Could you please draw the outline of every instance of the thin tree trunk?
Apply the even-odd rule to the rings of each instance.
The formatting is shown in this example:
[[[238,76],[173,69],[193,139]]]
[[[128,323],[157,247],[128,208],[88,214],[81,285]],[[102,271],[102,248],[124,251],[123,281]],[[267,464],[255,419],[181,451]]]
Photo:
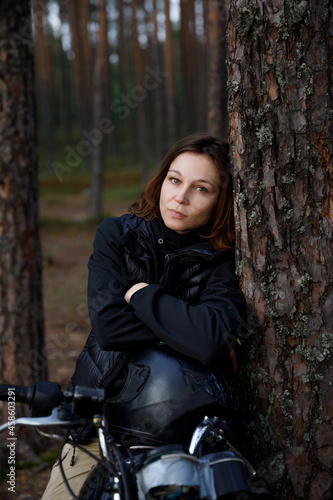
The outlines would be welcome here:
[[[30,2],[11,1],[2,1],[0,8],[0,20],[3,36],[0,53],[1,68],[0,87],[1,104],[0,109],[1,160],[0,167],[0,340],[0,376],[3,383],[29,385],[39,380],[47,378],[47,366],[44,354],[44,338],[42,300],[42,281],[41,270],[42,264],[38,220],[38,181],[34,89]],[[17,417],[21,411],[17,407]]]
[[[142,84],[143,82],[143,69],[141,48],[140,47],[138,38],[137,19],[137,7],[136,0],[131,0],[132,10],[132,39],[133,47],[134,69],[135,88],[133,90],[131,94],[134,98],[133,106],[135,106],[137,117],[137,121],[139,145],[142,174],[142,182],[144,183],[148,180],[149,174],[149,169],[148,162],[149,164],[148,142],[146,116],[144,102],[146,97],[145,92],[146,92]]]
[[[165,49],[165,67],[167,75],[166,80],[167,115],[167,133],[169,148],[175,142],[176,136],[175,126],[176,120],[175,104],[176,100],[175,91],[174,63],[172,33],[172,26],[170,18],[170,9],[169,0],[164,0],[165,29],[166,30]]]
[[[226,82],[227,78],[225,60],[225,45],[226,23],[225,3],[220,0],[209,0],[206,5],[208,9],[207,30],[208,75],[207,121],[207,131],[211,134],[217,137],[221,136],[225,137],[227,133],[227,91]]]
[[[332,240],[333,218],[333,145],[332,96],[333,66],[332,11],[328,0],[295,2],[230,1],[228,50],[230,133],[234,182],[235,186],[238,267],[242,288],[257,322],[250,316],[246,333],[249,338],[249,355],[243,381],[249,380],[248,395],[256,464],[279,499],[327,500],[333,498],[332,468],[333,464],[333,249]]]
[[[92,87],[93,83],[92,78],[94,63],[93,65],[92,51],[88,26],[90,21],[90,2],[86,0],[84,1],[79,1],[78,4],[79,17],[78,21],[79,25],[80,47],[82,51],[82,63],[83,65],[81,69],[82,77],[82,96],[83,94],[85,112],[86,126],[90,125],[92,118],[92,102],[93,98]]]
[[[118,20],[118,43],[119,65],[119,78],[121,95],[128,95],[129,66],[128,64],[127,43],[125,33],[124,9],[123,0],[117,0]],[[134,168],[135,161],[134,160],[134,130],[135,128],[133,119],[133,115],[130,111],[126,118],[126,122],[120,127],[123,132],[125,141],[126,160],[129,168]]]
[[[195,15],[194,4],[194,0],[182,0],[180,4],[181,10],[181,31],[180,35],[181,49],[181,60],[183,87],[184,117],[187,133],[196,132],[196,87],[195,89],[196,81],[195,63],[196,51]]]
[[[79,121],[81,128],[86,128],[90,126],[91,106],[91,71],[88,69],[91,68],[91,62],[87,60],[91,52],[86,48],[89,44],[87,25],[86,27],[87,20],[81,15],[80,4],[79,0],[71,0],[68,4],[68,11],[71,34],[71,38],[72,50],[74,54],[73,62],[74,76],[77,98],[77,104]]]
[[[72,119],[74,112],[72,101],[73,93],[73,89],[71,83],[71,73],[67,57],[62,47],[60,38],[57,45],[60,64],[59,70],[61,73],[61,78],[58,92],[60,92],[59,101],[60,110],[59,111],[59,127],[63,130],[64,142],[67,145],[72,143]]]
[[[197,83],[196,87],[197,89],[197,130],[202,131],[207,131],[207,107],[208,81],[208,54],[207,31],[206,32],[207,22],[206,18],[207,16],[206,10],[208,10],[207,0],[197,0],[197,4],[200,9],[196,14],[196,17],[198,26],[198,30],[196,38],[196,49]],[[199,32],[199,27],[203,31]]]
[[[74,90],[72,83],[72,78],[71,65],[64,50],[63,50],[61,37],[60,36],[58,47],[60,64],[61,78],[60,82],[61,94],[60,102],[61,110],[59,111],[61,123],[61,128],[63,126],[65,143],[70,145],[72,142],[72,118],[74,114],[73,99]],[[62,25],[69,22],[67,10],[62,2],[59,2],[59,13],[60,21]]]
[[[145,97],[141,103],[144,108],[146,126],[147,156],[147,162],[148,166],[154,161],[154,146],[152,142],[154,126],[153,125],[153,109],[152,105],[153,99],[153,93],[148,89],[144,83],[145,79],[143,74],[143,70],[152,65],[150,45],[150,42],[148,34],[148,25],[149,21],[146,7],[145,0],[137,0],[137,6],[140,10],[139,16],[140,22],[140,32],[147,37],[147,47],[141,47],[142,65],[142,79],[140,84],[145,91]],[[150,176],[147,170],[147,178]]]
[[[45,0],[42,0],[34,2],[35,49],[37,94],[38,92],[40,108],[39,116],[40,129],[42,136],[43,145],[45,145],[45,154],[47,165],[47,170],[51,171],[55,153],[55,143],[54,136],[55,121],[54,98],[54,89],[53,80],[54,82],[52,55],[47,37],[45,36],[44,27],[46,23],[45,16],[46,4]]]
[[[93,122],[94,124],[93,135],[90,131],[93,148],[92,159],[91,182],[89,216],[95,218],[100,217],[102,210],[103,167],[104,161],[104,157],[103,153],[105,141],[110,139],[108,135],[106,138],[101,130],[101,125],[105,116],[105,111],[107,100],[107,94],[110,82],[110,77],[108,51],[107,21],[106,6],[106,0],[98,0],[96,6],[98,13],[97,21],[99,26],[96,45],[94,75],[93,96]]]
[[[155,148],[156,157],[159,162],[166,151],[169,145],[166,143],[164,133],[162,117],[163,109],[163,85],[160,83],[154,92],[154,126]],[[152,64],[154,68],[161,64],[161,57],[159,48],[157,14],[158,14],[156,0],[152,0],[152,15],[151,20],[153,28],[151,47],[152,52],[151,56],[152,60]]]

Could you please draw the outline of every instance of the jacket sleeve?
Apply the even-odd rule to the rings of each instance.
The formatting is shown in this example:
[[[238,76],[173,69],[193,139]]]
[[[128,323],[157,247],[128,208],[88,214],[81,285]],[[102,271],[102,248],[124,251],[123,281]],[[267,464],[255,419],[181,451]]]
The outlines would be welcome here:
[[[124,298],[124,294],[135,282],[135,277],[127,274],[122,247],[120,242],[121,234],[119,219],[115,218],[106,218],[97,230],[94,241],[94,249],[88,263],[89,274],[88,279],[88,308],[92,328],[99,346],[103,349],[121,351],[135,350],[156,340],[156,336],[150,328],[136,315],[132,306],[127,304]]]
[[[243,294],[239,289],[237,281],[233,271],[233,262],[230,261],[219,265],[215,268],[209,279],[197,305],[192,305],[182,300],[169,295],[160,285],[150,285],[132,294],[131,303],[138,318],[150,328],[161,339],[177,351],[200,361],[206,365],[211,365],[221,361],[222,357],[226,355],[234,346],[245,322],[245,302]]]

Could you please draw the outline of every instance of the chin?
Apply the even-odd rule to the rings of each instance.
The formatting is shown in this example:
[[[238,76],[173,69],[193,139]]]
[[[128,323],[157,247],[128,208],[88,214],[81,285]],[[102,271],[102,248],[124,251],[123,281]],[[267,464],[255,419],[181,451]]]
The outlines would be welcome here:
[[[176,232],[187,232],[187,229],[182,226],[179,224],[175,223],[171,221],[172,222],[165,222],[165,225],[170,229]]]

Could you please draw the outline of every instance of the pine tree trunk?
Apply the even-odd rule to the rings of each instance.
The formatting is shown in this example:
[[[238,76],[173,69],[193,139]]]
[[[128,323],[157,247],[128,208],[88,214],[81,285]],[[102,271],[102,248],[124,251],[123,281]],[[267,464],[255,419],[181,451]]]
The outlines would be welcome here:
[[[59,66],[60,76],[61,74],[59,85],[60,90],[59,103],[59,114],[58,119],[60,127],[63,129],[64,137],[64,141],[66,144],[71,144],[73,139],[73,117],[74,111],[73,100],[74,91],[72,83],[72,78],[71,63],[68,59],[66,51],[63,49],[61,36],[59,37],[57,45],[57,60],[60,62]],[[60,2],[59,5],[59,18],[62,25],[68,24],[69,21],[67,8],[64,3]]]
[[[197,91],[197,130],[203,131],[207,131],[207,100],[209,83],[208,66],[209,66],[208,61],[209,54],[208,47],[208,39],[207,24],[208,10],[211,2],[207,0],[200,0],[197,4],[198,13],[196,15],[198,26],[196,40],[196,54],[197,76],[197,81],[196,85]],[[225,40],[222,41],[225,48]],[[223,61],[225,66],[225,55]],[[219,1],[224,4],[224,0]]]
[[[87,127],[90,125],[92,117],[92,102],[93,98],[92,85],[93,64],[92,49],[90,39],[88,26],[91,20],[90,17],[90,1],[79,1],[78,3],[79,19],[77,20],[79,25],[80,49],[82,52],[82,62],[83,66],[81,67],[82,79],[82,92],[84,99],[84,104],[87,123]]]
[[[221,136],[226,137],[227,133],[227,96],[226,79],[225,52],[226,19],[225,2],[221,0],[209,0],[207,7],[208,12],[207,27],[207,45],[208,67],[208,85],[207,108],[207,131],[214,136]]]
[[[1,63],[0,90],[1,101],[0,112],[1,145],[0,184],[0,337],[1,341],[0,356],[0,378],[3,383],[29,385],[40,379],[46,379],[47,375],[46,359],[43,354],[44,344],[43,315],[42,311],[41,254],[38,223],[38,180],[35,114],[33,83],[33,67],[30,2],[12,1],[2,1],[0,8],[0,20],[3,36],[0,58]]]
[[[165,49],[165,69],[167,74],[166,83],[167,112],[167,137],[169,148],[175,142],[176,138],[175,123],[176,123],[175,100],[175,90],[174,67],[173,47],[172,40],[172,26],[170,16],[170,9],[169,0],[164,0],[165,29],[166,30]]]
[[[86,17],[87,13],[85,3],[78,0],[71,0],[68,4],[68,15],[71,33],[71,46],[74,54],[73,63],[74,76],[77,99],[77,104],[79,123],[82,128],[86,128],[90,126],[91,120],[91,100],[92,96],[91,89],[91,56],[87,26],[87,21]]]
[[[128,95],[128,81],[130,80],[128,59],[127,38],[125,35],[125,25],[123,0],[117,0],[118,20],[118,43],[119,65],[119,82],[121,95]],[[121,136],[125,143],[126,153],[126,162],[128,167],[132,169],[135,165],[134,152],[134,144],[135,126],[133,118],[133,113],[130,112],[126,119],[119,123],[118,124],[117,129],[121,128],[122,134],[118,132],[118,137]]]
[[[159,84],[154,91],[153,98],[153,112],[154,116],[153,120],[154,126],[153,132],[154,136],[155,152],[155,160],[159,162],[166,152],[168,146],[165,134],[164,124],[162,119],[163,113],[163,98],[164,92],[163,85]],[[158,13],[156,0],[152,0],[152,4],[151,17],[150,21],[152,25],[151,36],[151,55],[152,67],[156,68],[161,62],[161,58],[159,49],[158,30],[157,15]]]
[[[47,169],[52,172],[52,162],[55,156],[55,136],[54,132],[55,124],[54,93],[54,80],[52,54],[45,32],[44,26],[47,24],[45,18],[46,4],[45,0],[42,0],[34,2],[35,50],[36,86],[39,97],[40,110],[39,115],[40,130],[42,137],[42,141],[45,146],[45,152]],[[46,114],[44,110],[48,110]]]
[[[333,498],[332,472],[333,462],[333,259],[332,236],[333,208],[332,72],[333,64],[332,11],[329,0],[280,1],[262,2],[258,0],[230,0],[228,19],[229,116],[236,213],[238,268],[242,288],[248,301],[250,314],[248,329],[243,331],[248,337],[248,360],[242,381],[249,380],[247,399],[252,413],[251,427],[256,464],[279,499],[307,499],[316,500]]]
[[[137,118],[137,134],[139,141],[140,158],[141,162],[142,178],[143,185],[147,182],[149,175],[149,156],[148,145],[147,126],[147,122],[144,101],[145,100],[144,93],[144,89],[142,85],[143,79],[143,73],[142,54],[138,37],[137,14],[137,0],[131,0],[132,12],[132,41],[134,64],[134,70],[135,90],[142,94],[136,98],[137,102],[136,112]]]
[[[181,18],[180,43],[181,47],[182,88],[183,92],[184,114],[184,120],[187,133],[197,132],[196,113],[196,107],[197,103],[196,98],[196,60],[196,43],[195,20],[194,0],[183,0],[180,2]]]
[[[105,110],[107,107],[107,95],[110,84],[110,77],[108,51],[107,24],[106,0],[97,0],[97,9],[98,13],[97,20],[99,26],[96,47],[94,72],[93,93],[93,121],[94,129],[92,141],[93,146],[91,174],[91,188],[90,197],[89,216],[93,218],[101,217],[102,209],[103,171],[104,159],[105,143],[110,140],[110,134],[105,135],[101,130],[101,126],[105,121]],[[111,131],[112,127],[110,124],[106,129]]]

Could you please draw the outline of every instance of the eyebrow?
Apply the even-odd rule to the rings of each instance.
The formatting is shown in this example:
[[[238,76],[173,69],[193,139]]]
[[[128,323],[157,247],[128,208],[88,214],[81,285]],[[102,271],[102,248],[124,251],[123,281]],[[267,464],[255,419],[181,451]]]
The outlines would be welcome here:
[[[217,185],[207,180],[203,179],[197,179],[196,182],[205,183],[210,185],[215,188],[216,186]],[[177,174],[181,177],[182,177],[182,175],[180,171],[175,169],[169,169],[168,173],[173,172]]]

